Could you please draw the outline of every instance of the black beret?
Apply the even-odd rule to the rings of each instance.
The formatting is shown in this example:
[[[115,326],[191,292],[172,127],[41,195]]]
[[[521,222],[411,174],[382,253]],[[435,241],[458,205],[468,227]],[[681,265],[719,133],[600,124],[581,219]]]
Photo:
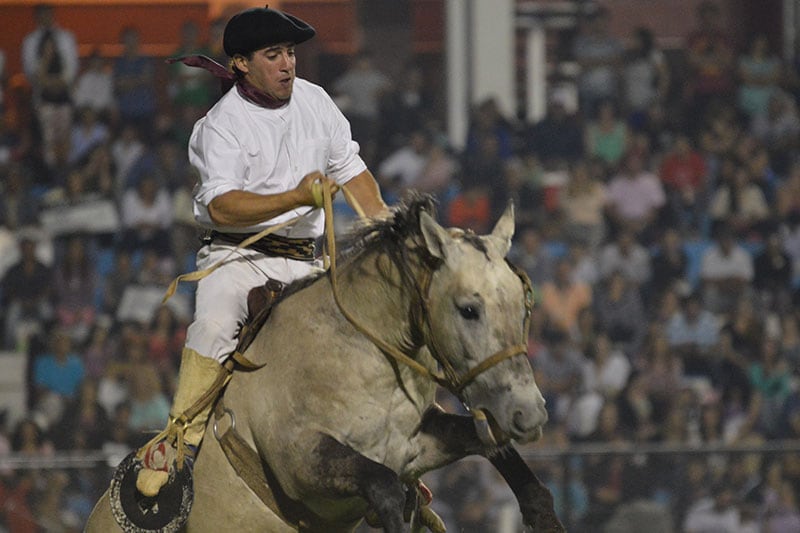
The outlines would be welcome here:
[[[280,11],[265,7],[245,10],[233,16],[226,25],[223,38],[223,46],[227,55],[231,57],[237,54],[245,55],[270,45],[287,42],[298,44],[311,39],[317,33],[312,26],[296,17]]]

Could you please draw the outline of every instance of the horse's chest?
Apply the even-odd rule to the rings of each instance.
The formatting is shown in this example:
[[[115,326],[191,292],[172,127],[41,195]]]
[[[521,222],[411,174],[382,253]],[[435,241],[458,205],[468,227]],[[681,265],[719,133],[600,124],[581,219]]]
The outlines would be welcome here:
[[[412,400],[403,390],[396,390],[389,394],[385,394],[380,402],[369,401],[370,406],[362,413],[366,418],[359,423],[360,429],[345,436],[347,443],[366,457],[383,464],[396,471],[401,471],[419,452],[415,447],[412,437],[418,432],[422,414],[432,400],[422,395]]]

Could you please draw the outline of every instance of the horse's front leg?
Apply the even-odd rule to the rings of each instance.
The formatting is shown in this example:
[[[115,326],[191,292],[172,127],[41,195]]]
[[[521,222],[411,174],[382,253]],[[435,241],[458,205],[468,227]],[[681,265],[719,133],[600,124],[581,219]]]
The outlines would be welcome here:
[[[405,487],[395,472],[383,465],[371,460],[329,436],[323,435],[315,450],[313,465],[316,487],[341,497],[349,497],[358,496],[364,499],[377,517],[386,533],[401,533],[405,530],[403,513],[406,499]]]
[[[565,528],[555,513],[553,498],[548,488],[542,483],[525,462],[512,444],[508,444],[488,454],[490,461],[506,481],[516,496],[523,518],[523,522],[535,532],[566,532]]]
[[[425,472],[437,469],[469,455],[477,454],[486,456],[506,481],[518,500],[524,523],[529,526],[536,532],[561,532],[566,531],[554,511],[553,499],[549,489],[540,481],[511,444],[501,447],[487,450],[478,435],[472,417],[446,413],[437,406],[433,406],[425,414],[420,432],[414,439],[422,452],[410,466],[415,475],[421,475]]]

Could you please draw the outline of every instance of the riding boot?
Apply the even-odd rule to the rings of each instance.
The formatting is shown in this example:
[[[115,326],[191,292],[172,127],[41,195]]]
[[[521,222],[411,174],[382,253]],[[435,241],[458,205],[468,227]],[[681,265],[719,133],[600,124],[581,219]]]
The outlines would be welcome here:
[[[218,395],[230,376],[229,372],[215,360],[204,356],[189,348],[184,348],[178,378],[178,386],[173,402],[167,427],[140,450],[137,456],[142,462],[142,467],[137,476],[136,486],[140,493],[149,497],[155,496],[168,481],[170,468],[176,468],[180,470],[185,466],[191,467],[196,450],[202,440],[210,411]]]

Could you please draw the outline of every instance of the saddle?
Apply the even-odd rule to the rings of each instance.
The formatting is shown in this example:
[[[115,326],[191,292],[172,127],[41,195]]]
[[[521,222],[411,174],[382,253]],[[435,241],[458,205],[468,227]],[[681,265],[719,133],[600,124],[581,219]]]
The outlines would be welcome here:
[[[237,345],[231,357],[236,363],[245,369],[253,370],[264,366],[253,363],[243,355],[269,317],[274,303],[283,293],[284,284],[276,280],[270,279],[263,285],[252,288],[249,292],[247,298],[248,314],[246,319],[242,324],[237,335]]]

